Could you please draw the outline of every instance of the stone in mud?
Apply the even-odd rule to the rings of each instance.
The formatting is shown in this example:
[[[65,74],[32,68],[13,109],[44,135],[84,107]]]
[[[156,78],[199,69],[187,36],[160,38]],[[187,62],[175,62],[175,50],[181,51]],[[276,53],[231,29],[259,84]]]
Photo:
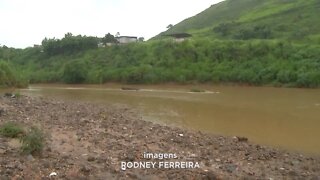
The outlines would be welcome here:
[[[52,149],[50,147],[46,147],[45,150],[45,151],[50,152],[52,152]]]
[[[294,177],[298,176],[298,173],[296,171],[292,170],[290,171],[289,171],[288,175],[289,173],[289,175]]]
[[[248,142],[248,138],[244,137],[242,137],[236,136],[236,140],[239,142]]]
[[[315,176],[310,179],[312,180],[320,180],[320,176]]]
[[[42,164],[44,168],[50,168],[51,167],[51,163],[48,161],[46,161]]]
[[[0,175],[0,179],[3,180],[10,180],[9,176],[7,175]]]
[[[236,171],[237,167],[236,165],[230,164],[231,165],[226,165],[225,168],[228,173],[234,173],[232,172]]]
[[[84,173],[88,173],[92,170],[89,166],[83,165],[80,170],[80,171]]]
[[[62,155],[63,160],[64,159],[69,159],[70,157],[70,155],[65,153]]]
[[[5,172],[6,175],[12,175],[13,174],[13,170],[11,169],[6,169]]]
[[[125,160],[127,161],[131,161],[131,162],[135,161],[136,157],[135,153],[133,152],[128,152],[128,154],[126,154]]]
[[[31,155],[28,155],[27,158],[28,161],[33,161],[34,159],[35,158]]]
[[[138,175],[134,173],[127,173],[127,176],[131,178],[132,179],[138,179]]]
[[[6,150],[1,148],[0,146],[0,155],[7,153],[6,152]]]
[[[4,108],[0,107],[0,116],[2,116],[3,115],[5,111]]]
[[[15,168],[15,164],[12,162],[11,162],[4,167],[7,169],[14,169]]]
[[[217,180],[218,178],[212,171],[208,171],[203,178],[205,180]]]
[[[12,97],[14,95],[11,93],[6,93],[5,92],[4,97]]]
[[[92,156],[89,156],[87,159],[87,161],[92,162],[93,160],[94,162],[96,158]]]

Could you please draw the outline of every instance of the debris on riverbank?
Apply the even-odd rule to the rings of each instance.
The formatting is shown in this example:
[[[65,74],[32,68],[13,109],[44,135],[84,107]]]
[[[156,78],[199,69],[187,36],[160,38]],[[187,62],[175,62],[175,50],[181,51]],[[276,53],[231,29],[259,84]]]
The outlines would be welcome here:
[[[139,88],[131,87],[121,87],[121,90],[132,91],[136,91],[141,90]]]
[[[37,97],[27,97],[22,95],[18,98],[0,96],[0,125],[10,121],[17,123],[24,127],[36,126],[42,130],[46,137],[42,153],[37,155],[22,155],[19,149],[21,145],[16,139],[0,137],[0,179],[39,179],[44,178],[57,179],[180,179],[320,179],[320,158],[306,156],[250,143],[247,138],[241,137],[234,138],[196,132],[179,128],[164,126],[141,120],[138,113],[134,110],[126,107],[101,105],[93,103],[64,101]]]

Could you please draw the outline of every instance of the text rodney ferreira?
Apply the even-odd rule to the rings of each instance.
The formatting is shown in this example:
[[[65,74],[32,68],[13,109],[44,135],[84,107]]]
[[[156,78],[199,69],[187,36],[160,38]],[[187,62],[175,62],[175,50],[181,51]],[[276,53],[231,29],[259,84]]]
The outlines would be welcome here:
[[[121,170],[134,169],[156,169],[154,168],[163,169],[189,169],[200,168],[200,166],[198,162],[186,161],[140,161],[126,162],[122,161],[121,164]],[[177,159],[177,155],[176,154],[168,153],[143,153],[142,158],[147,159],[163,160],[164,159]]]

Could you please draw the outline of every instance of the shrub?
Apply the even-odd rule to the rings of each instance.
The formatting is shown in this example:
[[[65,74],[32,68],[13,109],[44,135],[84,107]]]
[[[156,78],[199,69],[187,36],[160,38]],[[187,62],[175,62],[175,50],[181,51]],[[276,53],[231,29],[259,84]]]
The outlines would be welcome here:
[[[20,98],[21,97],[21,93],[19,92],[18,92],[14,93],[14,94],[16,98]]]
[[[297,82],[298,87],[304,87],[315,88],[320,86],[320,73],[317,71],[310,71],[312,72],[307,72],[299,74]]]
[[[27,133],[26,134],[26,135],[20,138],[20,142],[22,143],[21,149],[23,154],[31,154],[40,153],[42,150],[44,146],[44,142],[45,138],[43,133],[39,128],[35,127],[31,127]]]
[[[277,80],[281,83],[286,83],[295,82],[297,78],[296,79],[296,75],[294,71],[286,70],[282,70],[278,72],[277,76]]]
[[[24,131],[22,127],[15,123],[11,122],[8,122],[4,124],[0,127],[0,135],[5,136],[3,137],[15,138],[19,136],[24,134]]]
[[[0,86],[9,87],[15,86],[16,82],[16,77],[15,77],[13,72],[11,68],[8,64],[9,63],[3,62],[5,61],[0,61]]]
[[[78,61],[72,61],[70,62],[69,62],[65,65],[63,73],[63,78],[64,82],[72,84],[81,83],[82,83],[86,80],[87,74],[88,72],[86,68],[87,68],[86,64],[83,63]]]

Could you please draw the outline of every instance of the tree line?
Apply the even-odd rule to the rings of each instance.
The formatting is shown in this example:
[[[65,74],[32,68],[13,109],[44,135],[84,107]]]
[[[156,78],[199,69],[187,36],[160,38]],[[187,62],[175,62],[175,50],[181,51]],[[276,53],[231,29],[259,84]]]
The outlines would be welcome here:
[[[252,85],[256,86],[265,85],[293,87],[320,87],[320,53],[318,44],[295,44],[287,41],[277,40],[218,40],[196,39],[198,38],[185,41],[181,43],[177,43],[169,39],[165,40],[157,40],[140,43],[136,43],[125,45],[118,45],[108,46],[104,48],[90,48],[90,46],[85,50],[77,51],[64,49],[63,53],[58,55],[42,53],[36,48],[29,48],[21,50],[16,50],[11,62],[18,71],[32,83],[50,83],[54,82],[77,83],[103,83],[110,82],[133,83],[163,83],[167,82],[186,83],[231,83]],[[71,36],[59,41],[71,41],[77,39],[77,37]],[[69,46],[64,42],[65,48]]]

